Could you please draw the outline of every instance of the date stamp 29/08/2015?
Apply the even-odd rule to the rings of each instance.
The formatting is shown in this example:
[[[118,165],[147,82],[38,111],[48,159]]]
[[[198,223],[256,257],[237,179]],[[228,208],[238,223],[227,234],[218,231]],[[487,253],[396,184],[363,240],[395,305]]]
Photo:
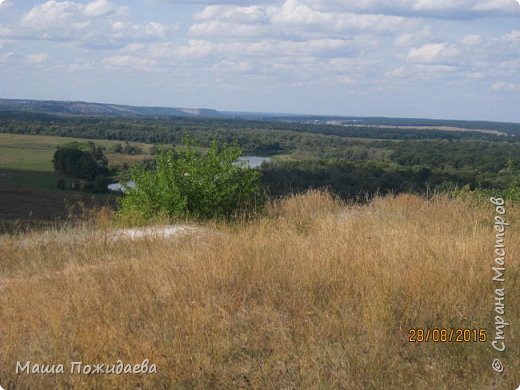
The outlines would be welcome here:
[[[466,343],[487,342],[487,333],[486,329],[454,328],[413,328],[408,331],[408,341],[412,343],[430,342],[439,343]]]

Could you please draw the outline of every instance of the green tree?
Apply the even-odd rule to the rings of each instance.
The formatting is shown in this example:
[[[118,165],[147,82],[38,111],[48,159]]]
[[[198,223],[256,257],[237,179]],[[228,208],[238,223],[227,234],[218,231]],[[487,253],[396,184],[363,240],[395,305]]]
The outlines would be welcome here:
[[[99,175],[95,177],[93,190],[97,193],[103,193],[108,192],[108,187],[109,181],[107,176],[103,175]]]
[[[94,160],[90,154],[86,153],[79,159],[79,171],[77,175],[78,177],[89,181],[94,179],[96,175],[99,171],[99,165]]]
[[[66,186],[66,184],[64,179],[59,179],[56,184],[58,189],[63,190],[65,190]]]
[[[107,161],[102,149],[96,149],[94,145],[90,151],[86,151],[79,148],[72,144],[66,147],[61,147],[54,153],[53,162],[54,170],[59,173],[72,176],[76,178],[88,180],[93,180],[96,175],[105,173],[108,171],[107,166]],[[92,145],[86,144],[90,147]]]
[[[172,150],[162,150],[157,158],[155,171],[148,170],[142,166],[134,167],[131,171],[131,177],[137,186],[128,190],[122,202],[122,212],[137,212],[149,218],[159,215],[174,217],[190,216],[203,219],[214,218],[227,218],[237,214],[250,212],[262,206],[266,199],[260,188],[260,172],[238,163],[241,152],[236,146],[219,148],[214,141],[207,154],[203,155],[197,152],[192,142],[186,136],[183,148],[177,154]]]

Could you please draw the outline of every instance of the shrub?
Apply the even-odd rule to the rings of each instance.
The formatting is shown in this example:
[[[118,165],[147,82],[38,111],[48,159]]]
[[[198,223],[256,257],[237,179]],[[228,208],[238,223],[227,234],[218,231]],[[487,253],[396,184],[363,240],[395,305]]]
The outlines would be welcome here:
[[[155,170],[148,170],[142,166],[132,168],[131,177],[137,186],[128,190],[122,202],[122,213],[138,213],[149,219],[161,215],[175,218],[189,216],[201,219],[218,218],[228,218],[240,214],[249,213],[264,205],[265,197],[260,188],[260,172],[237,163],[241,152],[236,146],[225,146],[220,149],[214,141],[207,154],[203,155],[197,153],[190,139],[186,136],[184,146],[179,153],[165,149],[161,150],[157,158]]]

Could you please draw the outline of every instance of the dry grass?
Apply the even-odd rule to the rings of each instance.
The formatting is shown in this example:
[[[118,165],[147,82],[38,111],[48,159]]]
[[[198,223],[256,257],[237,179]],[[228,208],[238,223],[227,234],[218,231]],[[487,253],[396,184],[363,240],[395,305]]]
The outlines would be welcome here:
[[[252,388],[439,389],[515,389],[520,382],[520,316],[518,286],[520,267],[515,259],[520,251],[519,208],[509,207],[507,217],[512,224],[507,237],[507,320],[514,325],[507,329],[507,352],[501,355],[507,369],[504,375],[495,374],[489,365],[497,354],[488,343],[408,343],[408,329],[414,327],[487,328],[490,339],[493,335],[494,295],[490,272],[493,260],[493,207],[439,197],[431,201],[408,195],[377,199],[367,206],[345,206],[326,194],[315,192],[276,203],[263,218],[240,226],[214,226],[221,234],[190,235],[172,239],[155,239],[107,244],[106,236],[111,224],[102,222],[98,229],[88,228],[60,232],[61,239],[38,241],[38,234],[0,240],[1,291],[0,296],[0,383],[3,387],[44,389],[61,388],[93,389]],[[148,358],[159,367],[156,375],[69,375],[69,362],[100,363],[138,363]],[[65,375],[15,375],[16,361],[46,364],[65,364]],[[22,239],[34,240],[35,245],[20,245]],[[73,240],[79,234],[89,239]]]

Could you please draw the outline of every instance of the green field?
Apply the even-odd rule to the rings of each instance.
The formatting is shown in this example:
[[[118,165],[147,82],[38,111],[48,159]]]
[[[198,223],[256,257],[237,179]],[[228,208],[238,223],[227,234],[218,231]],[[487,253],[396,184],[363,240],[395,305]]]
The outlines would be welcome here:
[[[9,134],[0,134],[0,169],[8,169],[25,170],[43,172],[53,172],[52,157],[58,146],[75,141],[84,142],[91,141],[106,148],[107,152],[107,156],[111,165],[143,158],[148,155],[147,153],[151,145],[140,143],[132,143],[132,145],[137,145],[143,150],[144,154],[132,156],[113,153],[110,152],[112,146],[118,143],[124,143],[121,141],[97,140],[92,140],[64,137]]]
[[[74,141],[83,142],[91,141],[106,148],[106,154],[109,160],[109,165],[113,167],[121,166],[125,162],[129,164],[135,161],[150,158],[148,152],[151,145],[140,143],[131,143],[143,149],[143,154],[135,155],[120,154],[111,152],[111,147],[122,141],[93,140],[63,137],[5,134],[0,134],[0,231],[10,229],[5,226],[22,221],[25,225],[29,222],[39,223],[64,218],[68,216],[72,208],[79,203],[87,205],[113,205],[115,201],[115,195],[88,194],[71,191],[57,190],[56,183],[62,176],[53,172],[52,157],[58,146]]]

